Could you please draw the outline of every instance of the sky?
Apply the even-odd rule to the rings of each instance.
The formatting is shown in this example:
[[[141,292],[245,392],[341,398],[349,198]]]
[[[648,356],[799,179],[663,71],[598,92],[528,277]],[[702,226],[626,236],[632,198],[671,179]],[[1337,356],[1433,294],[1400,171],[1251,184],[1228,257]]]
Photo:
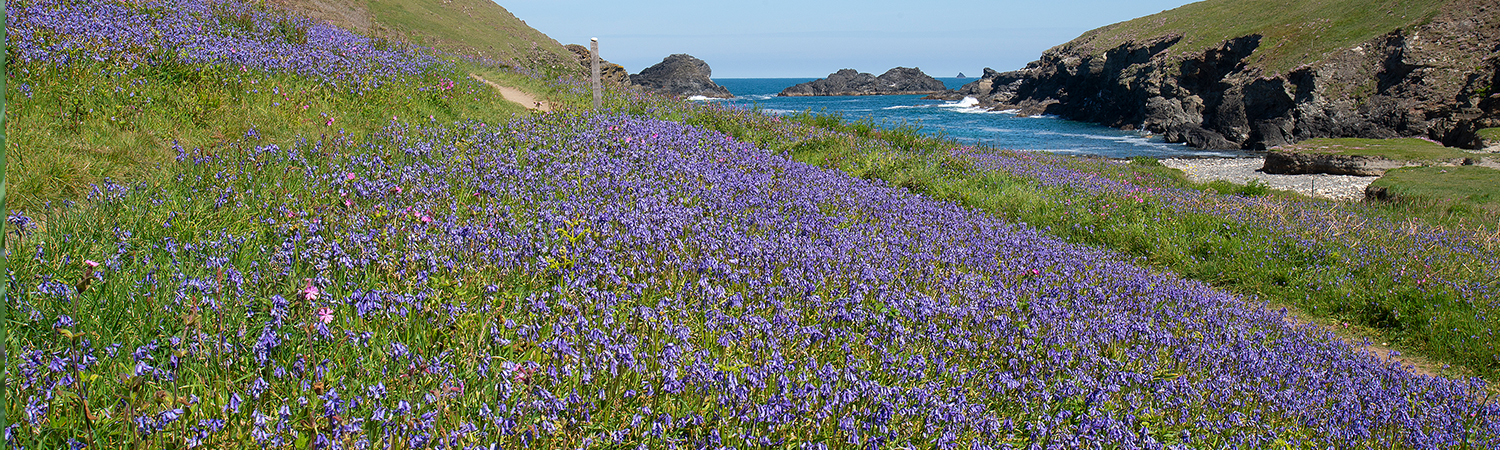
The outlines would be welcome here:
[[[847,67],[878,75],[893,67],[917,67],[934,77],[953,77],[960,73],[977,78],[986,66],[1002,72],[1022,68],[1050,47],[1066,42],[1091,29],[1186,5],[1189,0],[975,0],[965,1],[933,0],[745,0],[731,1],[681,0],[637,2],[614,0],[495,0],[515,16],[562,43],[588,45],[591,37],[600,39],[600,57],[623,66],[633,75],[674,53],[686,53],[708,62],[715,78],[820,78]]]

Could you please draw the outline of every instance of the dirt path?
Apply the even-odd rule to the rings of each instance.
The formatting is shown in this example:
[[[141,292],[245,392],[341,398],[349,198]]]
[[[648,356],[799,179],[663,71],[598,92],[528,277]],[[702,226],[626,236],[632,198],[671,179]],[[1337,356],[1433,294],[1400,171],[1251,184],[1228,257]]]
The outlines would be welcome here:
[[[498,84],[488,80],[476,74],[471,74],[468,75],[474,79],[482,82],[494,88],[500,92],[504,98],[510,101],[521,105],[529,109],[545,112],[551,111],[551,105],[547,102],[538,100],[530,94],[515,88]]]

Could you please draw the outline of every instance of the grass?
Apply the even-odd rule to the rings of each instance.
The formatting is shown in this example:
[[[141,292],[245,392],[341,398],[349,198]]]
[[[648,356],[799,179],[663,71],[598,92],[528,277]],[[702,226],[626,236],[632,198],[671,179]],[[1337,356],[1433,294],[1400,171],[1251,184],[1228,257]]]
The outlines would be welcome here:
[[[1272,151],[1295,153],[1308,153],[1338,155],[1377,157],[1399,161],[1422,162],[1448,162],[1473,157],[1473,154],[1426,140],[1417,138],[1376,139],[1342,138],[1319,138],[1277,147]]]
[[[4,403],[28,448],[110,448],[391,446],[609,447],[707,447],[711,441],[908,447],[940,439],[1021,447],[1083,446],[1051,431],[1083,428],[1087,417],[1112,417],[1125,438],[1209,448],[1233,447],[1235,435],[1300,449],[1338,441],[1322,422],[1331,408],[1382,408],[1449,420],[1450,428],[1407,431],[1387,423],[1345,446],[1403,447],[1405,437],[1453,432],[1466,444],[1489,412],[1462,407],[1485,401],[1402,389],[1397,397],[1364,397],[1394,385],[1458,387],[1362,365],[1371,388],[1291,413],[1217,394],[1235,365],[1266,361],[1221,357],[1244,348],[1291,359],[1354,354],[1318,331],[1292,330],[1258,305],[1182,282],[1179,275],[1297,310],[1313,321],[1459,366],[1450,374],[1497,377],[1494,305],[1453,287],[1470,282],[1494,289],[1493,262],[1450,247],[1428,227],[1376,217],[1422,220],[1424,212],[1397,205],[1368,209],[1297,200],[1261,186],[1193,185],[1155,160],[1113,161],[963,148],[908,127],[806,113],[780,117],[610,89],[605,107],[634,117],[591,116],[583,87],[461,62],[457,66],[359,93],[341,93],[311,81],[265,73],[88,64],[61,73],[31,70],[11,84],[12,174],[37,220],[7,233],[14,279],[14,378]],[[1016,231],[992,218],[1028,224],[1000,249],[1063,240],[1119,252],[1156,271],[1132,286],[1106,284],[1118,259],[1065,245],[1069,254],[1013,253],[1027,258],[968,259],[977,241]],[[550,115],[525,115],[467,73],[540,94],[562,107]],[[1151,301],[1160,292],[1198,292],[1240,308],[1205,312]],[[1059,338],[1134,314],[1147,313],[1119,338],[1060,343]],[[1351,221],[1328,230],[1297,221],[1328,209]],[[912,228],[932,212],[973,220],[942,229]],[[1326,372],[1276,389],[1328,393]],[[812,244],[775,264],[758,260],[786,241]],[[1185,348],[1243,337],[1196,362]],[[896,265],[871,267],[898,242],[910,249]],[[777,159],[777,154],[874,181],[866,183]],[[958,204],[960,208],[885,190],[883,184]],[[959,309],[974,298],[995,302],[975,315]],[[887,203],[854,203],[867,195],[898,198],[894,213]],[[974,234],[941,234],[977,224],[997,225]],[[883,226],[896,231],[838,248]],[[1265,389],[1268,372],[1236,386]],[[665,118],[728,136],[662,125]],[[980,431],[974,414],[1003,417]],[[1287,364],[1274,370],[1313,373],[1307,364]],[[81,200],[66,207],[39,208],[48,200]],[[1211,385],[1183,396],[1162,392]]]
[[[443,1],[399,0],[272,0],[277,4],[290,10],[307,12],[345,28],[371,35],[423,45],[458,54],[481,57],[532,70],[545,71],[552,75],[581,75],[584,70],[574,62],[574,56],[552,38],[532,28],[495,2],[484,0],[447,0]],[[337,13],[322,12],[331,9]]]
[[[393,117],[450,121],[462,118],[501,120],[526,109],[505,100],[491,88],[467,78],[467,71],[482,71],[498,77],[495,70],[462,61],[450,71],[390,84],[365,92],[352,92],[295,76],[251,73],[216,67],[144,66],[135,68],[99,63],[52,68],[34,67],[8,85],[7,156],[10,166],[8,207],[30,212],[49,202],[82,199],[96,182],[107,179],[126,184],[142,179],[177,157],[177,148],[214,148],[252,132],[277,141],[333,135],[363,135],[385,127]],[[454,81],[451,90],[438,87],[445,81]],[[521,77],[510,74],[502,79],[513,80]]]
[[[1100,160],[1019,154],[1019,158],[1035,158],[1042,166],[1073,170],[1073,176],[1129,181],[1133,190],[1117,191],[1049,185],[1022,169],[983,168],[970,159],[952,156],[953,142],[921,138],[919,129],[907,127],[872,132],[834,117],[804,113],[787,117],[792,121],[837,132],[832,136],[788,140],[783,131],[753,127],[731,121],[700,119],[696,122],[785,153],[798,160],[896,186],[1026,224],[1073,242],[1112,249],[1139,259],[1141,263],[1293,310],[1303,319],[1338,331],[1353,340],[1368,339],[1436,362],[1437,371],[1450,364],[1449,374],[1500,379],[1500,351],[1489,338],[1500,326],[1493,302],[1461,290],[1426,283],[1435,276],[1497,288],[1496,280],[1481,269],[1494,263],[1484,258],[1500,248],[1500,238],[1487,240],[1488,250],[1464,254],[1425,245],[1415,230],[1433,229],[1460,235],[1497,236],[1496,211],[1443,207],[1413,203],[1341,206],[1255,185],[1188,182],[1181,173],[1144,158],[1123,164]],[[1204,192],[1207,196],[1190,196],[1196,207],[1151,195],[1151,191],[1177,189]],[[1328,209],[1348,216],[1319,225],[1297,222],[1299,216]],[[912,136],[889,143],[872,136]]]
[[[1500,143],[1500,128],[1485,128],[1487,129],[1482,129],[1477,132],[1480,138],[1487,142],[1488,145],[1493,145],[1496,143]]]
[[[1407,29],[1426,22],[1435,15],[1448,0],[1395,1],[1391,0],[1366,1],[1362,0],[1205,0],[1170,10],[1093,30],[1064,45],[1090,50],[1095,55],[1126,43],[1175,34],[1183,37],[1169,52],[1200,54],[1230,39],[1255,34],[1263,36],[1258,48],[1247,61],[1247,66],[1260,68],[1269,74],[1285,73],[1309,61],[1321,60],[1335,51],[1351,47],[1398,29]]]
[[[1460,166],[1456,167],[1411,167],[1391,170],[1371,185],[1386,189],[1389,194],[1406,201],[1448,203],[1450,208],[1481,208],[1493,211],[1500,211],[1500,170],[1476,166]]]

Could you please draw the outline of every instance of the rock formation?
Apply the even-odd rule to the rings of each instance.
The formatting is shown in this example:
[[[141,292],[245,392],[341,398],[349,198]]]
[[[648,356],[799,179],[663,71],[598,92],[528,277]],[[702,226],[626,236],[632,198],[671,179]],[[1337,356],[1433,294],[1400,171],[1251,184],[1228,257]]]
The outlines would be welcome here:
[[[628,73],[624,67],[618,64],[613,63],[601,59],[601,72],[600,77],[603,82],[621,85],[630,85],[631,83]],[[592,53],[590,49],[582,45],[574,44],[570,44],[565,47],[574,54],[577,58],[578,63],[583,66],[586,71],[591,71],[591,61]]]
[[[917,68],[896,67],[877,77],[868,73],[861,73],[851,69],[842,69],[830,75],[826,78],[789,87],[778,94],[780,96],[843,96],[921,94],[938,94],[946,91],[946,86],[941,82],[927,75]]]
[[[1111,47],[1091,47],[1096,31],[1045,52],[1040,59],[1017,71],[999,73],[987,69],[982,79],[936,97],[956,100],[968,95],[995,109],[1019,109],[1022,114],[1047,114],[1123,128],[1142,128],[1162,135],[1168,140],[1206,149],[1265,149],[1310,138],[1329,137],[1391,138],[1396,137],[1426,137],[1447,145],[1472,148],[1482,145],[1476,130],[1500,125],[1500,27],[1500,7],[1483,0],[1454,0],[1440,9],[1430,21],[1412,23],[1369,40],[1306,59],[1302,65],[1282,72],[1267,71],[1252,58],[1263,45],[1263,35],[1251,34],[1230,39],[1204,51],[1186,51],[1176,47],[1183,35],[1131,36],[1128,42]],[[1285,43],[1269,44],[1268,50]]]
[[[733,96],[727,89],[711,81],[711,69],[704,61],[686,54],[675,54],[665,58],[662,62],[643,70],[639,73],[630,77],[632,83],[663,94],[681,97],[701,96],[716,98],[732,98]]]

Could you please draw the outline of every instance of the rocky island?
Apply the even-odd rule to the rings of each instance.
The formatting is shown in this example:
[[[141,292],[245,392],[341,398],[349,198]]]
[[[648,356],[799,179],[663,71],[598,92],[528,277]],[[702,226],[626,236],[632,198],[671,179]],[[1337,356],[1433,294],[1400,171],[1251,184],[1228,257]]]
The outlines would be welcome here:
[[[706,62],[687,54],[675,54],[665,58],[662,62],[643,70],[638,74],[630,76],[631,83],[662,94],[680,97],[700,96],[714,98],[732,98],[733,96],[727,89],[711,81],[711,69]]]
[[[899,95],[910,94],[927,95],[945,92],[947,87],[940,81],[927,75],[917,68],[896,67],[877,77],[868,73],[862,73],[852,69],[842,69],[823,79],[791,86],[777,94],[784,97],[803,96],[850,96],[873,95]]]
[[[1128,129],[1144,129],[1201,149],[1264,149],[1315,138],[1374,138],[1423,137],[1454,147],[1481,148],[1479,130],[1500,125],[1500,24],[1500,7],[1489,0],[1460,0],[1390,4],[1356,8],[1355,16],[1329,21],[1350,2],[1326,2],[1299,9],[1267,8],[1226,0],[1210,0],[1088,32],[1073,41],[1054,47],[1021,70],[1002,73],[987,69],[982,79],[937,97],[955,100],[969,96],[994,109],[1017,109],[1022,115],[1047,114]],[[1225,31],[1221,23],[1236,23],[1235,31]]]

